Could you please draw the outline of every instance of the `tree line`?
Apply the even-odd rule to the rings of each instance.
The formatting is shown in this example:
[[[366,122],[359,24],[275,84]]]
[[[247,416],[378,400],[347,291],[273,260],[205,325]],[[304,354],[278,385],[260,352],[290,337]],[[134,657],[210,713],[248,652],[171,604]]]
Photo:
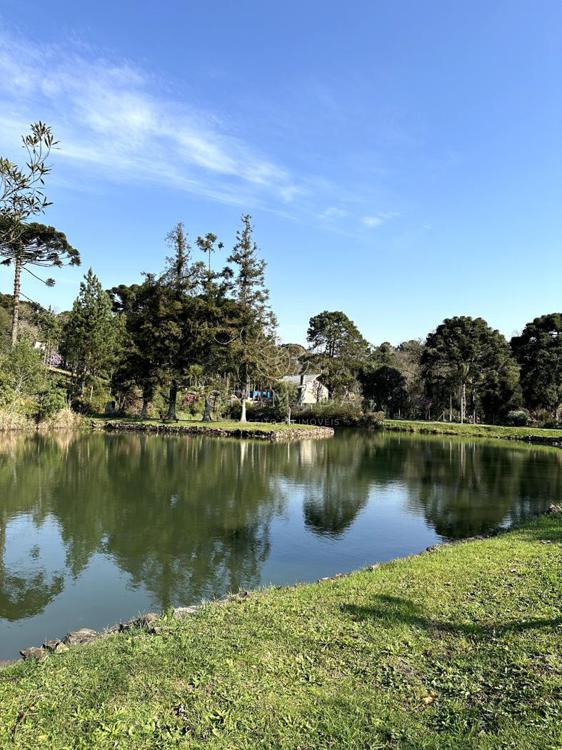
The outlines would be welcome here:
[[[310,349],[303,355],[318,367],[333,399],[362,398],[368,408],[384,411],[387,416],[458,421],[506,422],[525,423],[532,417],[543,423],[558,423],[562,401],[562,313],[545,314],[527,323],[522,332],[509,341],[483,319],[460,316],[446,319],[423,340],[409,340],[394,346],[387,342],[374,346],[368,343],[353,322],[341,311],[326,311],[310,319],[307,338]]]
[[[69,401],[77,412],[100,412],[112,401],[119,412],[176,419],[180,410],[207,420],[231,412],[245,422],[252,392],[268,393],[268,406],[275,415],[288,418],[297,404],[297,390],[283,377],[315,372],[333,402],[397,417],[467,421],[556,424],[560,421],[562,400],[562,313],[538,316],[510,341],[481,318],[462,316],[446,319],[423,340],[409,340],[398,344],[370,344],[343,311],[323,311],[309,320],[306,346],[280,343],[265,278],[266,264],[255,241],[251,217],[245,214],[224,262],[217,261],[225,246],[212,231],[191,241],[181,221],[166,235],[170,253],[162,269],[144,273],[138,283],[105,289],[91,268],[87,271],[71,310],[57,315],[28,299],[21,289],[24,271],[52,287],[54,279],[41,277],[36,269],[80,264],[80,253],[59,230],[32,220],[49,206],[43,187],[50,168],[46,161],[56,143],[49,128],[38,122],[22,140],[28,159],[22,168],[0,157],[0,258],[12,271],[13,293],[0,298],[0,408],[14,405],[40,418]]]

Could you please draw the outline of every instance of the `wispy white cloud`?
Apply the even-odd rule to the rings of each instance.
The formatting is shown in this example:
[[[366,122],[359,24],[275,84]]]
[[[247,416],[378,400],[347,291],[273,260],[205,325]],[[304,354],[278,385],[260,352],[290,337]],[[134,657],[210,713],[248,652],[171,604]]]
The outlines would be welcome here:
[[[349,211],[336,206],[330,206],[323,211],[320,215],[320,219],[331,220],[341,219],[349,216]]]
[[[365,181],[359,187],[340,177],[327,174],[305,174],[255,147],[248,140],[233,134],[233,126],[225,124],[217,112],[204,111],[166,93],[167,85],[128,61],[114,62],[83,46],[38,45],[9,33],[0,26],[0,153],[17,156],[15,145],[30,123],[39,119],[51,124],[61,144],[52,178],[67,186],[74,184],[79,188],[93,189],[108,180],[132,185],[157,184],[252,210],[259,207],[296,221],[316,222],[330,232],[353,233],[375,228],[397,214],[367,213],[373,201],[371,180]]]
[[[375,228],[381,226],[385,220],[381,216],[371,215],[366,216],[362,217],[362,221],[363,225],[369,228]]]
[[[383,212],[381,213],[366,215],[362,217],[361,222],[364,226],[370,229],[377,228],[381,226],[390,220],[396,218],[399,214],[392,212]]]
[[[101,58],[50,46],[41,47],[13,37],[0,30],[0,145],[3,150],[12,147],[29,122],[40,119],[50,123],[62,145],[57,156],[77,165],[83,164],[107,177],[119,180],[161,182],[228,203],[246,203],[250,197],[255,201],[274,199],[286,205],[304,191],[287,169],[222,129],[215,116],[160,95],[149,76],[125,62],[116,64]]]

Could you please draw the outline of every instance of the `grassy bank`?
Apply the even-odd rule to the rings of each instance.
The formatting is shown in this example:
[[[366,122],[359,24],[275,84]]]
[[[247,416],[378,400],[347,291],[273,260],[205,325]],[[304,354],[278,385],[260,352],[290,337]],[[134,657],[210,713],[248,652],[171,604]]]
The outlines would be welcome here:
[[[250,422],[242,423],[232,420],[225,420],[209,422],[203,422],[199,420],[181,420],[177,422],[165,421],[151,419],[143,420],[131,418],[119,418],[117,419],[92,419],[91,424],[94,429],[102,429],[112,431],[143,431],[160,433],[183,434],[196,434],[221,437],[254,438],[273,440],[284,440],[321,437],[329,437],[333,435],[333,429],[306,424],[275,422]]]
[[[562,518],[544,516],[499,537],[445,546],[438,550],[317,584],[270,590],[203,607],[183,621],[165,617],[156,636],[140,631],[111,636],[38,662],[25,662],[0,671],[0,746],[20,748],[135,748],[289,748],[302,750],[380,748],[420,749],[509,748],[552,750],[560,748],[562,713],[562,656],[560,639],[562,620]]]
[[[477,424],[462,424],[456,423],[385,419],[383,425],[384,429],[391,431],[400,431],[431,434],[441,434],[471,437],[480,437],[531,441],[535,440],[548,442],[555,441],[562,443],[562,430],[540,428]]]
[[[62,409],[51,416],[38,421],[33,418],[20,413],[14,409],[6,409],[0,409],[0,433],[5,432],[28,431],[44,431],[78,429],[82,427],[84,422],[83,417],[73,411],[69,408]]]

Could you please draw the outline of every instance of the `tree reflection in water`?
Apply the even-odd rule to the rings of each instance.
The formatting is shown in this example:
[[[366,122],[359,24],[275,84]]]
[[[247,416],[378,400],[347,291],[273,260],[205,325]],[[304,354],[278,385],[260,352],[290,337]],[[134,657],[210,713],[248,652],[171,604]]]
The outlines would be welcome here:
[[[0,617],[10,621],[38,614],[63,591],[66,581],[77,581],[97,554],[111,561],[134,587],[145,587],[163,608],[260,585],[263,565],[270,555],[272,520],[286,516],[292,491],[302,488],[302,521],[311,538],[346,546],[346,531],[362,521],[357,515],[391,486],[403,490],[402,510],[425,518],[440,536],[454,538],[473,535],[545,508],[562,495],[560,450],[432,437],[391,435],[348,431],[331,440],[278,445],[247,441],[151,436],[140,434],[107,435],[97,434],[12,435],[0,437]],[[20,533],[17,554],[7,548],[10,530],[25,522],[37,531],[39,542],[26,549]],[[49,543],[64,550],[64,563],[54,563],[42,546],[41,529],[57,529]]]

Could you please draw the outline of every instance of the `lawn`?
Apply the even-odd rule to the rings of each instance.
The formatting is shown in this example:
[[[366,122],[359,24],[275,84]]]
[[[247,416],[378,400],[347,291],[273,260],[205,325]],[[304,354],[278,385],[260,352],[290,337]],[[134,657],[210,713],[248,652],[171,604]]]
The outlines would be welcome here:
[[[280,422],[250,422],[242,423],[238,420],[221,420],[206,422],[200,420],[180,418],[177,422],[168,420],[164,421],[157,419],[143,419],[128,417],[113,418],[95,418],[90,421],[96,424],[122,424],[156,426],[195,428],[231,431],[235,432],[239,430],[261,432],[276,432],[296,429],[314,429],[314,425]]]
[[[406,750],[484,748],[560,750],[562,721],[562,518],[542,517],[498,537],[443,546],[436,550],[311,585],[269,589],[205,606],[183,621],[165,615],[155,636],[140,630],[109,637],[36,662],[26,662],[0,670],[0,744],[1,748],[98,749],[216,748],[236,750],[261,748],[303,750],[400,748]]]
[[[292,440],[324,438],[333,436],[333,428],[294,423],[289,424],[282,422],[248,422],[244,423],[234,420],[224,420],[208,422],[191,419],[181,419],[177,421],[165,421],[152,419],[118,418],[107,419],[95,418],[89,422],[92,429],[102,429],[110,431],[133,431],[172,434],[197,435],[216,437],[249,438],[266,440],[274,442],[284,442]]]
[[[520,427],[480,424],[439,422],[384,419],[383,428],[392,431],[403,431],[434,434],[448,434],[452,435],[510,439],[525,440],[536,438],[541,439],[558,439],[562,443],[562,429],[535,428],[531,427]]]

